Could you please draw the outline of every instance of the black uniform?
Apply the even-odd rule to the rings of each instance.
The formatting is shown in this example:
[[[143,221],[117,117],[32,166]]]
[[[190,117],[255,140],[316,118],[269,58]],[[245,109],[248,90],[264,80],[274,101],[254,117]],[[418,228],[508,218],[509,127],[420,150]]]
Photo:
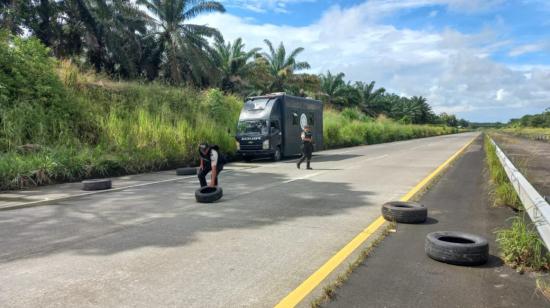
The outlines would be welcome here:
[[[304,136],[302,152],[302,156],[299,162],[298,163],[298,168],[299,168],[302,162],[307,159],[307,169],[311,169],[310,164],[311,159],[313,150],[313,145],[312,141],[305,140],[307,139],[312,140],[313,135],[311,131],[304,131]]]
[[[203,162],[203,169],[198,173],[198,177],[200,182],[201,187],[204,187],[208,185],[207,183],[206,176],[208,173],[212,171],[211,163],[211,154],[214,149],[217,153],[217,160],[216,164],[217,174],[215,178],[214,177],[214,182],[215,186],[219,185],[218,177],[220,173],[223,169],[223,166],[225,162],[217,146],[211,146],[205,155],[199,148],[199,154]]]

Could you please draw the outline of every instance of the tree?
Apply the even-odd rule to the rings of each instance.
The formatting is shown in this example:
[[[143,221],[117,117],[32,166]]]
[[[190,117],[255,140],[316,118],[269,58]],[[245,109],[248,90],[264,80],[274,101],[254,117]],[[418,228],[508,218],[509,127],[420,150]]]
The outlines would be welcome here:
[[[431,106],[427,103],[427,99],[421,96],[417,97],[418,96],[414,96],[410,98],[410,102],[414,107],[416,113],[412,123],[424,124],[433,122],[435,114],[432,111]]]
[[[158,41],[158,45],[161,50],[159,54],[165,59],[162,64],[170,80],[174,83],[180,83],[184,80],[188,82],[192,81],[198,84],[203,84],[208,71],[212,68],[205,54],[213,52],[209,45],[207,38],[221,38],[220,33],[215,29],[207,26],[186,23],[191,19],[203,13],[216,12],[225,12],[224,6],[220,3],[215,1],[195,0],[139,0],[140,4],[145,5],[149,11],[149,23],[153,28],[153,34]]]
[[[286,81],[293,75],[296,70],[309,69],[310,65],[306,62],[299,62],[295,59],[300,53],[304,51],[304,48],[300,47],[292,51],[288,57],[286,55],[286,50],[282,42],[280,43],[279,47],[275,50],[271,42],[266,39],[265,42],[269,49],[269,53],[261,53],[267,63],[268,71],[272,78],[272,81],[269,87],[269,91],[285,91]]]
[[[366,113],[373,117],[375,117],[384,111],[381,107],[377,105],[380,97],[385,93],[385,89],[383,88],[374,89],[375,81],[371,81],[370,83],[356,82],[355,86],[360,92],[361,96],[361,100],[360,105],[362,110]]]
[[[342,105],[345,99],[346,85],[345,81],[343,79],[346,75],[343,73],[339,73],[334,75],[329,71],[327,71],[326,75],[322,74],[319,76],[320,82],[320,92],[318,96],[328,103],[335,105]]]
[[[245,46],[242,42],[241,38],[236,39],[233,43],[229,42],[226,44],[222,38],[218,38],[214,44],[213,61],[222,74],[221,81],[221,86],[222,90],[227,91],[234,92],[241,89],[245,79],[250,73],[254,63],[250,61],[260,50],[260,48],[254,48],[249,51],[244,50]]]

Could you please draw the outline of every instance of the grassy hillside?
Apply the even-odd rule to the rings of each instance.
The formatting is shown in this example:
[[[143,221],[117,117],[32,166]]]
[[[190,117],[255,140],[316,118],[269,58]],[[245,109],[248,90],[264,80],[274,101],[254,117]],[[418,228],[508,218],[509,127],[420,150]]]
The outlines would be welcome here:
[[[59,63],[49,57],[49,51],[36,41],[15,39],[10,47],[5,39],[0,42],[0,190],[12,189],[58,182],[73,181],[85,178],[126,174],[170,168],[195,163],[197,143],[204,140],[220,145],[224,151],[231,154],[235,152],[234,131],[243,99],[230,95],[224,95],[220,90],[212,89],[200,91],[190,87],[177,87],[153,83],[115,82],[94,74],[84,74],[68,62]],[[456,130],[447,127],[402,125],[386,119],[373,120],[352,109],[348,109],[341,113],[329,110],[325,114],[325,143],[329,148],[383,142],[452,133]]]

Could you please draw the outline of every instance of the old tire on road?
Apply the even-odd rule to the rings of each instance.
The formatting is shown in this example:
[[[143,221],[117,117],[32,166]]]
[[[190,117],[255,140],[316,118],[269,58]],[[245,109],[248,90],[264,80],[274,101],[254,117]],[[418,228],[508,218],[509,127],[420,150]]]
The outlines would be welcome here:
[[[197,173],[197,168],[191,167],[187,167],[183,168],[177,168],[176,171],[176,175],[182,176],[187,175],[196,175]]]
[[[216,201],[220,199],[223,195],[223,191],[221,187],[212,187],[206,186],[196,190],[195,193],[196,201],[200,203],[211,203]]]
[[[112,183],[111,179],[97,179],[93,180],[86,180],[82,181],[82,190],[89,191],[105,190],[113,188],[112,187]]]
[[[427,234],[425,245],[425,253],[431,258],[437,261],[457,265],[480,265],[485,263],[488,261],[489,253],[489,245],[486,239],[480,236],[463,232],[447,231],[438,231]]]
[[[390,221],[394,221],[400,223],[408,223],[412,224],[417,223],[422,223],[426,221],[427,217],[427,208],[420,204],[415,202],[392,201],[385,203],[382,207],[382,215],[386,220]]]

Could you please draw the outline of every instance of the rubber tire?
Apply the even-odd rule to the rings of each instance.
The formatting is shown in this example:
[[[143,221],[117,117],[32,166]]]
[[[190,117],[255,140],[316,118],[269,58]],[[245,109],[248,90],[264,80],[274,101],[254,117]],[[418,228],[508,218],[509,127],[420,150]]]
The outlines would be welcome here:
[[[425,247],[425,251],[428,256],[433,259],[440,262],[457,265],[481,265],[487,263],[489,256],[489,245],[486,239],[480,236],[463,232],[447,231],[439,231],[430,233],[426,236]],[[473,243],[458,243],[441,240],[444,237],[452,237],[471,241]]]
[[[186,167],[184,168],[177,168],[176,171],[176,175],[182,176],[189,175],[196,175],[198,171],[197,172],[197,168],[193,167]]]
[[[88,180],[82,181],[82,190],[89,191],[105,190],[113,188],[112,187],[112,183],[111,179],[97,179],[93,180]]]
[[[385,203],[382,207],[382,215],[386,220],[390,221],[394,221],[400,223],[407,223],[411,224],[422,223],[426,221],[428,209],[421,204],[414,202],[393,201]]]
[[[198,189],[195,192],[196,201],[200,203],[211,203],[216,201],[220,199],[223,195],[223,191],[221,187],[210,187],[206,186]]]
[[[282,152],[280,147],[278,146],[276,149],[276,153],[274,153],[272,157],[272,161],[276,162],[281,160],[282,158]],[[277,154],[278,151],[278,156]]]

